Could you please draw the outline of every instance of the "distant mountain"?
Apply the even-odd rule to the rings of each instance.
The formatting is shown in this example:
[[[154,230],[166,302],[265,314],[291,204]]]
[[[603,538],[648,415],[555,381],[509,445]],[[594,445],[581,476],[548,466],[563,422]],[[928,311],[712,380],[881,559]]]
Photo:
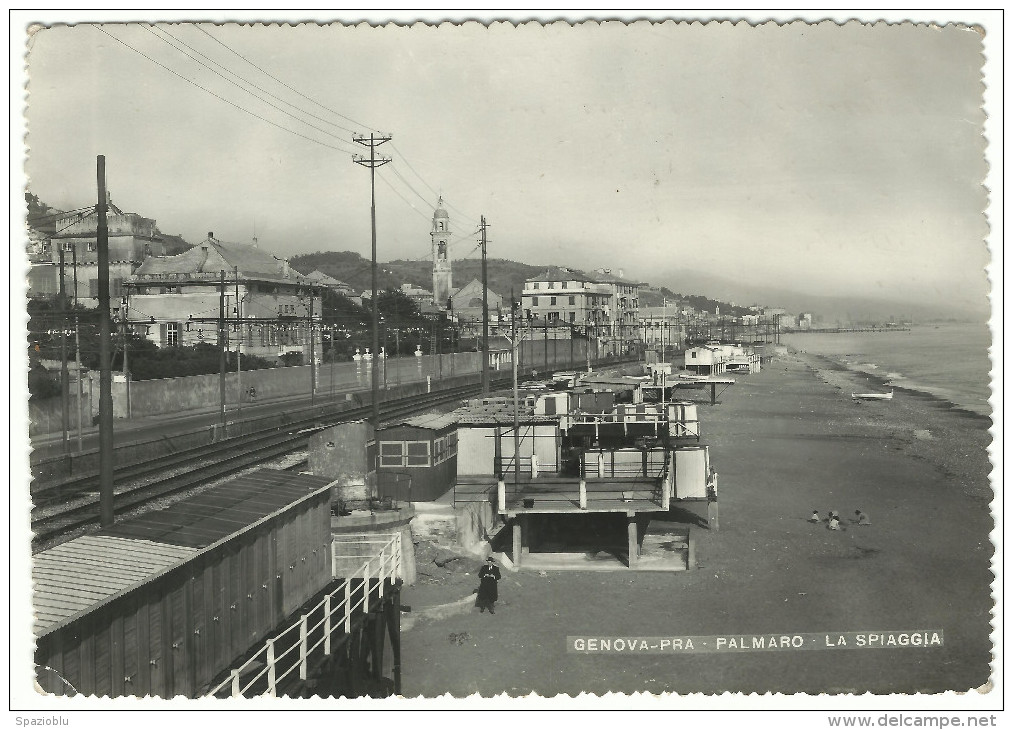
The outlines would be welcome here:
[[[981,309],[943,304],[934,305],[910,300],[858,296],[854,297],[814,294],[798,291],[765,281],[741,281],[728,279],[706,272],[690,270],[666,270],[653,275],[654,283],[678,292],[690,290],[721,301],[731,302],[739,306],[758,305],[784,308],[791,313],[810,312],[825,323],[898,320],[907,321],[925,321],[949,319],[979,321],[988,314],[983,302]]]

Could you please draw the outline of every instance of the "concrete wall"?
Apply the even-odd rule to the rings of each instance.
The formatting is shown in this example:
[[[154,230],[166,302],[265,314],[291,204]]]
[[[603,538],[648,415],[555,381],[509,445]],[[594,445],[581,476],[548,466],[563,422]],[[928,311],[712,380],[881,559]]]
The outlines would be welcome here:
[[[56,397],[43,400],[31,399],[28,404],[29,428],[29,435],[33,436],[43,434],[61,432],[62,428],[63,403],[61,398]],[[79,424],[78,419],[77,392],[76,383],[72,382],[69,403],[69,415],[70,439],[75,438]],[[91,392],[86,382],[81,403],[82,428],[87,429],[92,426],[92,415]]]
[[[373,426],[365,421],[356,421],[332,426],[310,437],[308,452],[309,470],[312,474],[330,479],[337,482],[332,490],[332,500],[340,500],[346,503],[368,501],[371,496],[371,489],[373,481],[370,477],[374,471],[367,455],[367,443],[373,440]]]

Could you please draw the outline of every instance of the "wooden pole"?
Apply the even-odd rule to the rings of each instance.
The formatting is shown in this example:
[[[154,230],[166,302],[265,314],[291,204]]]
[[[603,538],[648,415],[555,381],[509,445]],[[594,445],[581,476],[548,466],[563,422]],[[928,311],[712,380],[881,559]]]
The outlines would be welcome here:
[[[227,362],[226,357],[226,335],[225,330],[226,326],[225,279],[226,272],[223,268],[220,273],[220,308],[218,322],[218,339],[220,360],[219,377],[221,427],[222,428],[222,437],[225,437],[227,428],[226,401],[227,392],[226,387]]]
[[[111,375],[111,336],[108,233],[106,213],[106,188],[105,157],[100,154],[97,158],[97,184],[98,188],[97,217],[97,243],[99,340],[100,382],[99,417],[100,518],[102,527],[110,527],[114,524],[113,484],[113,425]]]
[[[62,243],[59,248],[59,290],[58,303],[60,334],[61,380],[61,405],[62,445],[64,455],[69,453],[69,432],[70,428],[69,397],[69,376],[67,356],[66,337],[67,322],[66,309],[65,274],[65,253]]]
[[[482,395],[488,394],[490,386],[488,369],[489,361],[489,341],[488,283],[487,268],[487,242],[486,231],[487,225],[483,214],[481,219],[482,275],[483,297],[482,301],[483,315],[482,355],[481,370]]]

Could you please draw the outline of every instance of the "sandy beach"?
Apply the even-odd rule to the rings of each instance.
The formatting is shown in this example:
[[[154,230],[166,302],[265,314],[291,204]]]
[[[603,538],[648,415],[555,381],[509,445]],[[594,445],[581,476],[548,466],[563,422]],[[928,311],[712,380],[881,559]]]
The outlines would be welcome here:
[[[405,696],[524,694],[668,692],[901,693],[965,690],[982,686],[990,679],[990,500],[987,419],[949,409],[933,399],[899,391],[890,402],[855,402],[850,391],[870,383],[818,356],[790,354],[754,375],[739,377],[714,406],[700,405],[701,420],[714,468],[719,472],[721,532],[698,529],[698,569],[680,573],[505,572],[496,615],[469,613],[418,622],[403,634],[403,675]],[[943,647],[668,655],[568,654],[566,636],[682,636],[876,631],[941,630]],[[404,603],[419,606],[462,599],[478,584],[470,565],[431,571],[422,560],[419,567],[439,576],[404,591]],[[835,532],[806,520],[815,508],[824,517],[832,508],[844,517],[844,530]],[[874,524],[860,527],[848,519],[862,508]]]

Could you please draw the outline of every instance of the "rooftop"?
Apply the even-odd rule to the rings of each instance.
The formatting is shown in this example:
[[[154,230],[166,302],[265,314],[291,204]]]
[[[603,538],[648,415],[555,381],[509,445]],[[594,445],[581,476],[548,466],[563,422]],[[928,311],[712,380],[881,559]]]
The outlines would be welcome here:
[[[156,511],[126,520],[92,535],[81,537],[33,556],[34,606],[36,617],[35,633],[41,635],[115,597],[149,581],[208,547],[245,529],[285,509],[295,502],[328,487],[331,479],[272,469],[261,469]]]
[[[208,239],[184,252],[173,256],[159,256],[147,258],[133,275],[138,278],[157,278],[163,275],[217,274],[222,271],[226,271],[226,278],[232,277],[237,268],[240,277],[281,281],[294,281],[302,275],[287,266],[287,261],[253,245],[229,243]]]

